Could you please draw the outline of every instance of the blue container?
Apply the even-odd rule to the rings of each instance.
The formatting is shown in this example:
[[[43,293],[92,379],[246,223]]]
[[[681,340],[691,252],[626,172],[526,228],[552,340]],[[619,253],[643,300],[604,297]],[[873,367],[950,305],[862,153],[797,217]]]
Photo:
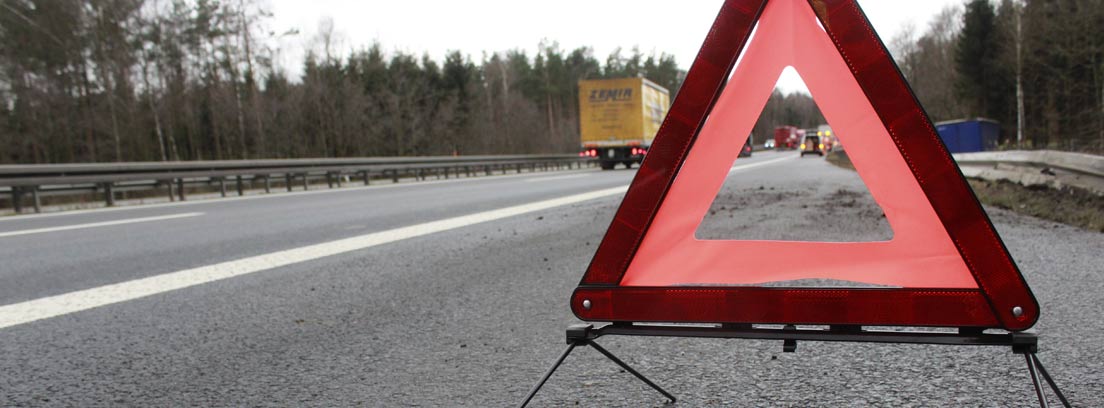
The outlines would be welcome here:
[[[994,150],[998,144],[1000,132],[1000,124],[994,120],[979,118],[940,122],[935,124],[938,133],[950,152],[955,153],[976,152]]]

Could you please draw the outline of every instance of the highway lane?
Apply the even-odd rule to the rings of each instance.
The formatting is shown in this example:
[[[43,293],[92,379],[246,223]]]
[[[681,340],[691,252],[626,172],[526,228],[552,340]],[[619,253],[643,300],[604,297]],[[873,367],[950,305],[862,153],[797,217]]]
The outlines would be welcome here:
[[[562,348],[563,327],[575,321],[565,304],[620,200],[614,195],[373,247],[16,326],[0,329],[0,406],[500,406],[515,403]],[[196,212],[204,216],[10,237],[12,241],[35,238],[33,243],[2,242],[4,260],[20,259],[22,269],[50,265],[30,272],[2,265],[2,305],[229,260],[571,194],[624,185],[634,172],[565,173],[501,178],[236,201],[224,201],[0,222],[0,232]],[[922,347],[801,344],[797,354],[782,354],[775,342],[736,342],[666,339],[610,339],[604,344],[684,399],[686,406],[747,405],[1028,405],[1032,396],[1021,361],[1004,350]],[[1101,404],[1101,322],[1077,319],[1100,305],[1104,286],[1091,256],[1101,248],[1101,235],[995,210],[996,223],[1044,305],[1042,359],[1075,401],[1089,407]],[[589,350],[579,350],[536,400],[542,405],[657,406],[662,400]],[[728,187],[735,199],[759,188],[812,204],[843,187],[860,190],[838,170],[815,158],[784,161],[741,172],[746,182]],[[782,175],[799,176],[814,171],[834,178],[832,190],[772,181]],[[731,220],[741,227],[781,228],[781,221],[750,222],[737,212]],[[861,206],[821,230],[856,224]],[[793,204],[781,217],[801,223],[800,205]],[[769,195],[746,206],[778,205]],[[772,160],[772,155],[759,154],[744,163]],[[6,289],[13,282],[24,290]]]
[[[0,218],[0,264],[0,305],[4,305],[280,251],[494,209],[626,185],[635,172],[586,170],[550,173],[527,173],[432,182],[381,185],[368,187],[248,197],[243,199],[211,200],[43,216]],[[741,165],[753,165],[771,160],[773,153],[751,159]]]
[[[306,194],[277,194],[241,200],[212,200],[191,202],[187,204],[129,208],[125,211],[90,211],[67,216],[20,218],[12,217],[0,223],[0,259],[8,259],[0,267],[0,305],[219,262],[440,219],[625,184],[631,176],[630,172],[583,171],[588,177],[539,181],[561,173],[540,173],[455,180],[444,182],[415,183],[332,190]],[[2,235],[23,231],[183,214],[202,212],[201,216],[168,220],[7,237]]]

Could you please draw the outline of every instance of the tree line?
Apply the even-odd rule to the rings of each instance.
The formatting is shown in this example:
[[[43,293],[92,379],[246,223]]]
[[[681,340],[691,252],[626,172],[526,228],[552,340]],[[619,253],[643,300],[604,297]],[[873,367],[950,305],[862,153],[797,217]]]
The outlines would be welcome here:
[[[487,53],[476,59],[453,50],[441,60],[399,51],[388,52],[377,42],[347,54],[338,48],[333,24],[322,24],[295,78],[280,63],[279,39],[297,32],[276,33],[264,29],[273,15],[253,0],[0,0],[0,163],[40,163],[571,152],[578,150],[577,80],[644,76],[676,93],[685,75],[671,54],[646,54],[637,49],[615,51],[601,60],[587,46],[566,51],[553,42],[542,42],[535,53],[516,50]],[[1104,152],[1104,0],[969,0],[962,6],[948,7],[922,30],[909,29],[889,43],[901,70],[934,121],[984,116],[1001,121],[1005,145]],[[773,92],[753,132],[761,142],[779,124],[811,127],[824,122],[812,99],[807,94]]]
[[[932,119],[936,121],[974,117],[993,118],[1001,123],[1004,145],[1104,153],[1104,0],[968,0],[964,5],[946,8],[923,30],[906,30],[890,43],[899,66]]]
[[[271,14],[255,1],[177,0],[4,0],[0,2],[0,163],[35,163],[474,154],[574,152],[579,148],[577,117],[577,80],[644,76],[676,93],[685,75],[671,55],[618,49],[600,61],[588,46],[566,51],[553,42],[542,42],[534,55],[516,50],[489,53],[476,60],[455,50],[440,60],[403,52],[385,52],[382,44],[374,43],[349,54],[337,50],[333,25],[323,23],[302,63],[302,75],[293,79],[280,64],[279,37],[296,34],[264,31]]]

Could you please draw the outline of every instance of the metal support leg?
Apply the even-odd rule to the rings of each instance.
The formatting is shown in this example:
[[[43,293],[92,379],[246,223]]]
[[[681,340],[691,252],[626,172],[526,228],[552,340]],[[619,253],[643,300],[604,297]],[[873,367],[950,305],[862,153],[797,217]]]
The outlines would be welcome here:
[[[243,196],[244,195],[243,184],[242,176],[238,175],[237,177],[236,175],[236,186],[237,192],[239,196]]]
[[[264,175],[263,177],[264,189],[266,194],[272,193],[271,192],[271,190],[270,175]]]
[[[1036,354],[1031,354],[1031,357],[1034,361],[1037,368],[1061,402],[1065,408],[1071,408],[1071,404],[1061,391],[1053,379],[1046,370]]]
[[[184,201],[186,200],[185,193],[185,185],[184,180],[185,179],[181,178],[177,180],[177,194],[180,201]]]
[[[543,376],[535,386],[529,393],[524,401],[518,407],[525,407],[543,386],[551,376],[558,368],[566,358],[574,349],[577,345],[577,343],[570,343],[567,348],[559,357],[553,365]]]
[[[592,347],[633,375],[669,399],[671,403],[676,402],[676,397],[666,391],[615,356],[593,341],[588,341],[588,345]]]
[[[303,173],[302,177],[303,179],[303,190],[305,191],[309,190],[309,173]]]
[[[589,345],[622,368],[636,377],[669,399],[671,403],[676,402],[676,397],[666,391],[605,349],[589,338],[570,338],[572,329],[569,329],[569,343],[568,347],[559,357],[553,365],[544,375],[536,385],[531,390],[519,407],[525,407],[543,386],[551,376],[560,366],[569,354],[578,346],[585,346]],[[586,329],[580,333],[586,333]]]
[[[285,183],[287,192],[292,192],[293,190],[293,180],[294,176],[290,173],[286,173],[288,174],[285,174]]]
[[[370,183],[369,171],[362,171],[361,174],[363,178],[363,182],[365,186],[368,186]]]
[[[225,177],[219,177],[219,186],[221,197],[226,197],[226,188]]]
[[[1030,353],[1024,353],[1031,379],[1041,407],[1044,408],[1049,408],[1049,406],[1043,391],[1042,386],[1039,380],[1035,362],[1031,357]]]
[[[1037,395],[1040,401],[1040,406],[1046,408],[1049,406],[1041,383],[1039,379],[1040,375],[1046,382],[1059,399],[1064,407],[1071,408],[1071,404],[1061,391],[1054,380],[1045,369],[1035,353],[1024,353],[1030,375]]]

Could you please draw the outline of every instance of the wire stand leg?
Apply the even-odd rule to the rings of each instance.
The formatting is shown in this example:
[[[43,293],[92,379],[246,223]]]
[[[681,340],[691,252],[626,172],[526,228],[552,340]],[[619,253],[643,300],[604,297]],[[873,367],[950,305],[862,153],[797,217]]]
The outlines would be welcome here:
[[[669,399],[671,403],[676,402],[676,397],[669,393],[629,366],[621,360],[593,341],[588,341],[589,345],[633,375]]]
[[[525,400],[518,407],[525,407],[543,386],[547,381],[579,343],[573,342],[568,345],[567,349],[563,352],[553,365],[544,375],[536,385],[529,393]]]
[[[1036,354],[1032,353],[1029,355],[1035,366],[1044,379],[1062,403],[1065,408],[1071,408],[1071,404],[1061,391],[1053,379],[1046,370]]]
[[[1040,404],[1040,407],[1045,408],[1049,408],[1048,402],[1044,394],[1039,378],[1034,360],[1031,353],[1024,353],[1025,357],[1032,382]]]

